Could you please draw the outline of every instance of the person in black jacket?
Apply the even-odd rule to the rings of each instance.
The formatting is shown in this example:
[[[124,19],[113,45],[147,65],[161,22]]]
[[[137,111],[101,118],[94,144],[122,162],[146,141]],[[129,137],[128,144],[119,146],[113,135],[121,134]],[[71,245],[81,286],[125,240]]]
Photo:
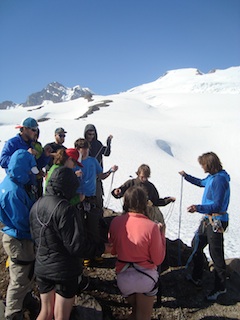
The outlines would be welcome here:
[[[87,124],[84,130],[84,137],[88,142],[90,147],[89,150],[89,156],[92,157],[96,158],[102,167],[103,169],[103,156],[109,156],[111,152],[111,143],[113,136],[109,135],[106,142],[107,145],[105,147],[98,139],[98,137],[96,127],[92,124]],[[96,207],[102,209],[103,207],[103,198],[104,192],[102,183],[101,179],[97,178],[96,185]]]
[[[160,198],[157,190],[155,186],[148,179],[150,176],[151,171],[149,166],[145,164],[141,164],[136,173],[138,178],[130,179],[118,188],[112,189],[112,194],[115,198],[119,198],[123,197],[127,189],[133,186],[140,187],[144,189],[147,195],[148,199],[148,215],[151,220],[160,222],[164,225],[164,218],[161,212],[158,207],[161,206],[165,206],[172,202],[177,198],[169,196],[164,198]]]
[[[48,183],[45,195],[36,202],[32,208],[30,214],[30,228],[32,236],[35,242],[36,252],[35,270],[36,280],[39,288],[41,300],[41,310],[37,320],[65,319],[69,319],[72,308],[81,278],[82,270],[82,261],[81,257],[92,256],[100,256],[105,250],[105,244],[93,242],[92,238],[88,239],[85,232],[81,213],[76,206],[72,206],[69,201],[75,194],[79,184],[78,179],[72,169],[63,166],[55,169]]]

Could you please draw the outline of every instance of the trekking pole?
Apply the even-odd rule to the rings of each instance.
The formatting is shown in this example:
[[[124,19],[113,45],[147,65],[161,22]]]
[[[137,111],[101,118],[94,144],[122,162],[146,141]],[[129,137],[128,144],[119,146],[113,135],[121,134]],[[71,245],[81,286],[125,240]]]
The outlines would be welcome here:
[[[181,224],[182,210],[182,206],[183,190],[183,176],[181,176],[181,180],[180,197],[180,202],[179,215],[179,219],[178,236],[178,266],[181,266],[182,265],[181,260],[181,245],[180,240]]]

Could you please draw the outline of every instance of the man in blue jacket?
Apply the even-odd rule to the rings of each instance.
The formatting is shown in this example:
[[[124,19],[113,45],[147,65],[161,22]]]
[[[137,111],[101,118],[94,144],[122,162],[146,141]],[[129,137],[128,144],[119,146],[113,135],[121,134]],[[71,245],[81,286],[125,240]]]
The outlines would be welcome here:
[[[7,169],[11,157],[14,152],[19,149],[23,149],[26,150],[36,158],[37,166],[39,170],[45,167],[48,163],[50,159],[51,148],[48,146],[44,147],[43,151],[40,156],[37,151],[34,147],[35,138],[38,128],[38,122],[33,118],[29,117],[22,120],[21,124],[15,127],[20,129],[20,132],[15,136],[7,141],[4,146],[0,158],[0,164],[2,168]],[[37,180],[35,176],[32,176],[28,186],[32,193],[32,196],[37,198],[38,196],[37,184]]]
[[[229,219],[227,211],[230,198],[230,177],[227,172],[223,170],[222,165],[217,155],[211,151],[202,155],[198,159],[199,163],[202,167],[205,173],[210,173],[205,179],[198,179],[188,174],[183,171],[179,172],[187,181],[197,186],[205,188],[202,200],[202,204],[188,206],[188,212],[193,213],[198,212],[204,215],[198,230],[193,240],[194,249],[193,252],[193,263],[194,263],[192,275],[187,278],[198,287],[201,287],[204,263],[203,250],[208,243],[210,254],[214,264],[214,271],[215,279],[214,288],[207,297],[207,300],[212,301],[217,300],[218,296],[226,292],[226,266],[224,256],[224,243],[223,234],[228,225],[228,219]]]
[[[0,185],[0,220],[4,226],[2,230],[4,234],[2,239],[4,249],[9,257],[9,272],[10,276],[9,285],[7,291],[5,315],[6,319],[17,320],[22,319],[23,307],[28,307],[27,304],[35,298],[32,296],[33,278],[33,270],[35,257],[33,240],[32,242],[30,231],[29,216],[30,210],[34,202],[26,191],[25,186],[29,183],[31,176],[38,173],[34,156],[26,150],[20,149],[13,153],[9,162],[6,176]]]
[[[35,141],[35,136],[38,128],[38,124],[36,120],[30,117],[24,119],[20,125],[15,127],[20,129],[20,131],[17,135],[7,141],[4,146],[0,158],[0,164],[2,168],[7,169],[11,157],[14,152],[19,149],[23,149],[28,151],[31,154],[37,158],[37,166],[40,169],[44,168],[48,163],[50,159],[50,154],[51,150],[47,148],[42,153],[39,158],[37,156],[37,152],[34,148],[33,142]]]

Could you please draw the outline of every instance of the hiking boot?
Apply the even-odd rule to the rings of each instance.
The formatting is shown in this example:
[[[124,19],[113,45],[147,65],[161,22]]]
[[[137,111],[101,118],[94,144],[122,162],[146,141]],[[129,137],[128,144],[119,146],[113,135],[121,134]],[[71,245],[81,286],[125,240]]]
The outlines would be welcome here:
[[[227,290],[225,289],[227,288],[219,290],[215,289],[213,290],[207,295],[206,299],[209,301],[216,301],[219,295],[226,293]]]
[[[187,274],[186,276],[186,280],[190,282],[195,285],[196,288],[198,289],[202,289],[202,280],[200,279],[195,279],[191,276],[193,275]]]
[[[30,318],[31,320],[35,320],[40,312],[41,305],[40,303],[40,299],[31,291],[32,292],[28,292],[24,299],[23,304],[23,308],[28,310],[30,313]]]

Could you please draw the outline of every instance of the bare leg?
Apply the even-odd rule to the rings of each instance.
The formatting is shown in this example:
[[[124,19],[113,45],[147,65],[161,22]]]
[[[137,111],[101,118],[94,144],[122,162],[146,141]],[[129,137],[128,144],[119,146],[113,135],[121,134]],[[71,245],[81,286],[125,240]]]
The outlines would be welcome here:
[[[136,294],[134,294],[130,295],[128,298],[127,296],[127,301],[132,307],[132,312],[128,318],[128,320],[136,320]]]
[[[56,294],[54,312],[54,319],[57,320],[66,320],[70,318],[70,316],[75,298],[75,296],[71,298],[65,298],[61,296],[58,294]]]
[[[55,295],[55,291],[53,290],[47,293],[41,294],[40,293],[41,303],[41,310],[37,318],[37,320],[51,320],[53,319],[54,309]]]
[[[152,313],[153,309],[153,305],[155,296],[147,296],[141,293],[137,293],[136,296],[136,320],[150,320],[151,318]]]

